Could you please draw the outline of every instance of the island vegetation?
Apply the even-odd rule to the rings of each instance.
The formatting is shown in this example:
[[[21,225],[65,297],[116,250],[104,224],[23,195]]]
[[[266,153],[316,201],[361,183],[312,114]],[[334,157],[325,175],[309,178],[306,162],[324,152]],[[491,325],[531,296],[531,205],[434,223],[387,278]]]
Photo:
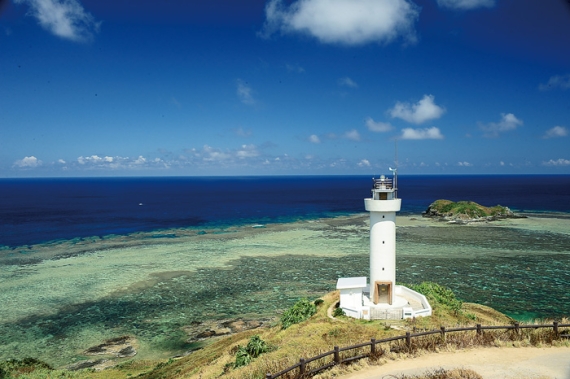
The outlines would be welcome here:
[[[463,302],[457,298],[451,290],[435,283],[427,282],[417,285],[407,285],[426,295],[433,307],[433,316],[409,320],[387,320],[365,321],[342,316],[333,316],[339,300],[339,292],[332,292],[314,301],[302,299],[271,324],[259,323],[260,327],[224,336],[214,336],[207,341],[202,349],[191,352],[187,355],[158,362],[127,358],[119,364],[101,371],[91,368],[74,371],[67,369],[55,369],[44,363],[34,359],[12,360],[0,363],[0,378],[38,379],[61,378],[75,379],[79,378],[108,379],[135,377],[142,379],[209,378],[263,378],[268,371],[275,373],[298,362],[298,358],[315,356],[336,346],[348,346],[368,341],[372,338],[380,339],[401,335],[408,331],[413,332],[438,329],[442,326],[451,327],[474,325],[478,323],[486,325],[507,325],[515,322],[511,318],[489,307]],[[568,341],[556,341],[548,331],[525,329],[529,331],[515,336],[508,333],[490,331],[486,338],[479,339],[471,335],[455,335],[439,345],[430,340],[418,345],[413,352],[396,346],[385,346],[381,357],[371,357],[348,366],[342,365],[320,374],[318,378],[332,378],[346,371],[373,364],[380,364],[384,361],[412,356],[426,350],[454,349],[479,345],[486,346],[560,344],[568,346]],[[450,376],[437,376],[443,378]]]
[[[498,205],[490,207],[484,206],[472,201],[461,201],[455,202],[443,199],[440,199],[433,202],[422,215],[426,217],[448,222],[461,223],[488,221],[493,221],[510,218],[523,218],[524,216],[518,215],[505,206]]]

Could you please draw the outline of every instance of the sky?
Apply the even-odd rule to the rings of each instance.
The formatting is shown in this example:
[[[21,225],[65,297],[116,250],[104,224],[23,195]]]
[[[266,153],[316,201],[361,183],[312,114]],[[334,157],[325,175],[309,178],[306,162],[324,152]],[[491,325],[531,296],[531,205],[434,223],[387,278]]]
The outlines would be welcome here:
[[[368,175],[389,174],[388,168],[397,164],[399,174],[570,174],[570,0],[248,0],[168,1],[131,0],[0,0],[0,177],[194,176],[213,175]]]

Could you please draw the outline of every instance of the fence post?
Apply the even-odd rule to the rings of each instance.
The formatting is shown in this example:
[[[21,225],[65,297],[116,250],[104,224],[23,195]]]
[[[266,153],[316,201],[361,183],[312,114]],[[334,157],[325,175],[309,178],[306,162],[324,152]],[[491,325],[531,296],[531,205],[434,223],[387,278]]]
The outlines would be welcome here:
[[[440,327],[442,339],[443,342],[447,341],[446,340],[446,328],[443,326]]]
[[[373,338],[371,340],[371,351],[370,353],[372,356],[375,355],[376,351],[376,347],[375,342],[376,344],[376,340],[377,339]]]
[[[334,346],[334,360],[335,364],[340,364],[340,353],[339,348],[338,346]]]
[[[477,335],[481,335],[482,333],[482,331],[481,324],[476,324],[477,332],[476,330]]]
[[[515,332],[518,336],[519,332],[519,323],[517,322],[514,323],[515,328]]]
[[[553,330],[557,338],[559,335],[558,326],[558,322],[556,321],[554,321],[553,324]]]
[[[300,362],[299,371],[301,377],[303,377],[305,373],[306,363],[305,365],[305,360],[304,358],[300,358]]]
[[[410,332],[406,332],[406,344],[409,350],[410,348],[411,350],[411,339]]]

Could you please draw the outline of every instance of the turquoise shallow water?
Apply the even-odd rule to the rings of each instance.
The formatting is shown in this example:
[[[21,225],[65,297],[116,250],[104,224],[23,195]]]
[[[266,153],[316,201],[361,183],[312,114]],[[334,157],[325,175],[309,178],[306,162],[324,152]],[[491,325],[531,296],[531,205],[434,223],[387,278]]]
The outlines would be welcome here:
[[[127,334],[135,336],[140,344],[138,357],[168,357],[190,349],[184,327],[197,320],[273,316],[302,297],[316,298],[334,289],[338,276],[368,276],[368,233],[367,214],[342,217],[268,225],[264,228],[253,228],[249,225],[206,229],[194,228],[174,229],[120,236],[94,237],[0,250],[0,302],[5,305],[0,311],[0,333],[4,340],[0,347],[0,359],[34,356],[56,365],[63,365],[86,358],[84,350],[107,339]],[[486,304],[521,320],[539,317],[560,317],[570,315],[570,300],[567,289],[570,282],[570,273],[567,269],[570,256],[570,220],[566,214],[535,214],[529,218],[466,226],[448,225],[410,216],[398,217],[397,240],[397,277],[399,282],[414,283],[429,280],[449,286],[465,301]]]

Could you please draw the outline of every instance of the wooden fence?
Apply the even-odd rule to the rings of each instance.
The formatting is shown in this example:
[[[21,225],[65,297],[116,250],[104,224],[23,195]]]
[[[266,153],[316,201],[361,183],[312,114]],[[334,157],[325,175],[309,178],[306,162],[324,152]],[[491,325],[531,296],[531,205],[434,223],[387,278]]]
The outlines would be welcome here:
[[[347,363],[364,358],[378,355],[382,350],[378,351],[377,345],[396,341],[405,340],[405,345],[409,351],[412,347],[412,339],[431,335],[440,334],[444,341],[447,333],[475,331],[478,336],[482,335],[484,330],[513,330],[518,334],[521,329],[529,329],[552,328],[555,338],[569,338],[570,334],[560,334],[559,328],[564,327],[570,327],[570,324],[560,324],[556,321],[551,324],[521,325],[518,322],[511,325],[501,326],[482,326],[480,323],[473,327],[455,328],[447,329],[443,326],[438,330],[415,333],[406,332],[405,335],[397,336],[378,340],[372,339],[368,342],[340,348],[337,346],[332,350],[310,358],[301,358],[298,363],[275,374],[267,373],[265,379],[273,379],[281,377],[294,375],[293,378],[306,378],[339,364]],[[312,369],[308,368],[308,364],[315,361],[321,360],[332,355],[332,361],[318,367]],[[353,352],[349,356],[341,357],[341,352]],[[365,348],[369,348],[369,351],[361,351]],[[298,369],[296,376],[293,371]]]

